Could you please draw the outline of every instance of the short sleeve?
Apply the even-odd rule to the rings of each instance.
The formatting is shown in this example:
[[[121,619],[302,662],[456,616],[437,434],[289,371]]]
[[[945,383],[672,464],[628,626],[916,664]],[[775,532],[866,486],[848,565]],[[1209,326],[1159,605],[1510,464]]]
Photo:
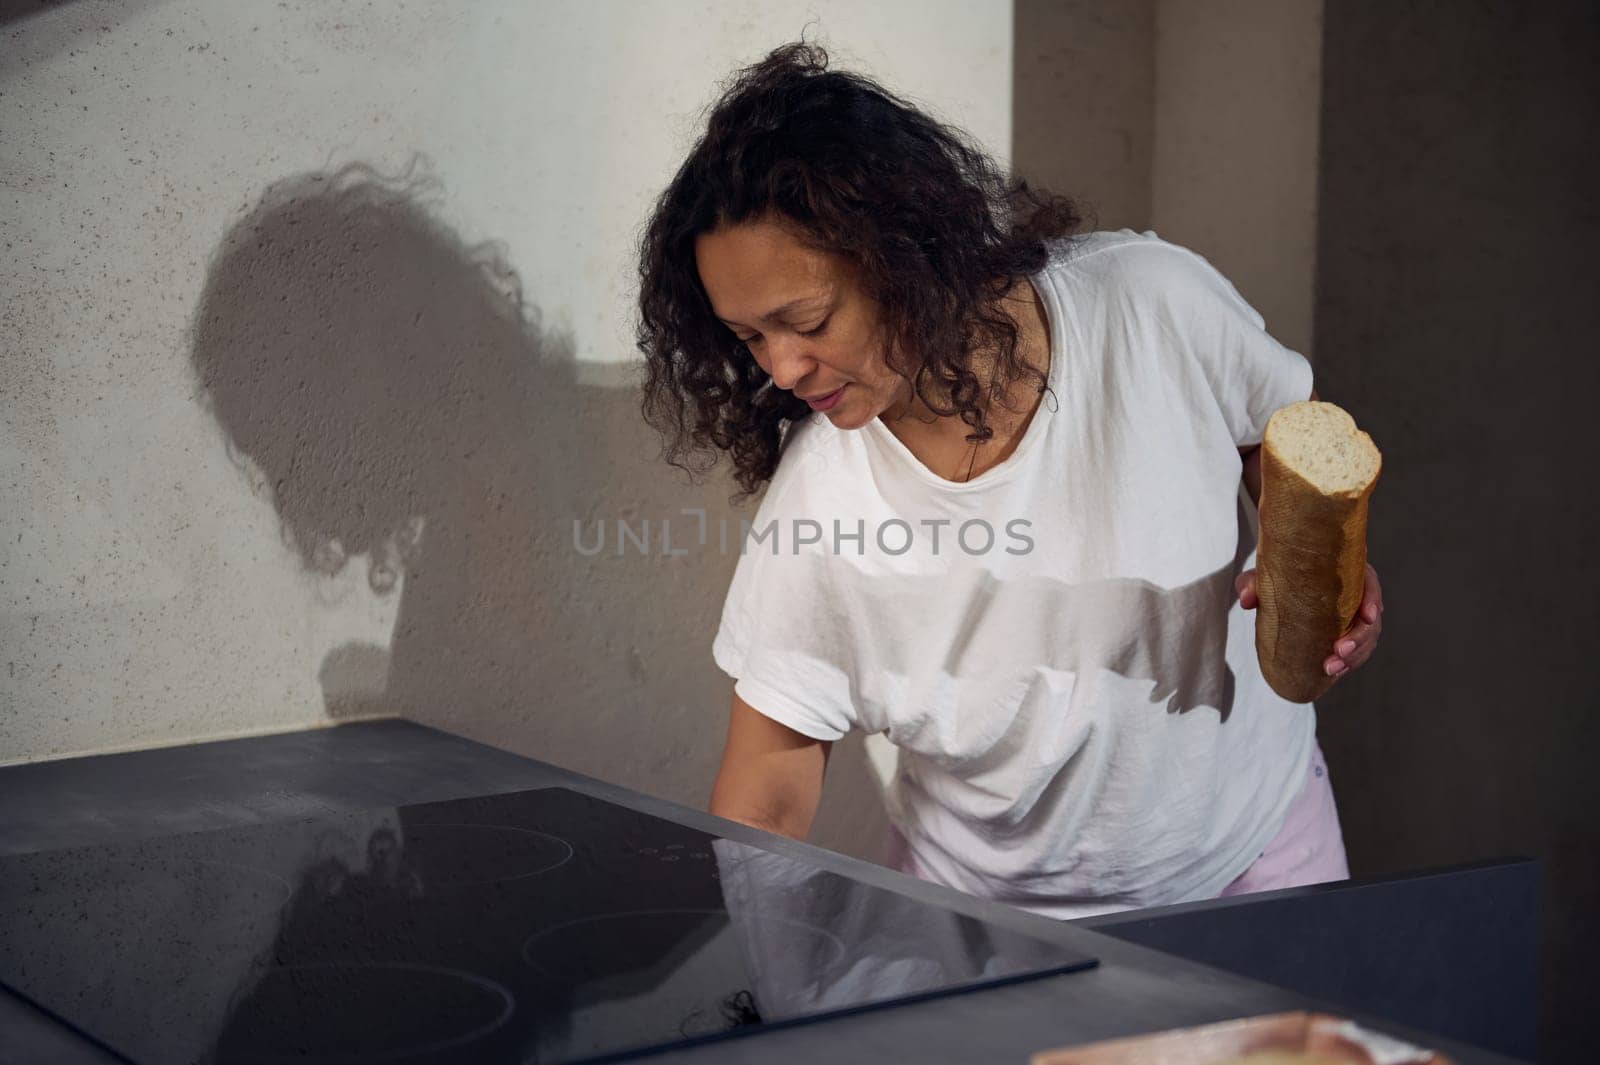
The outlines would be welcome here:
[[[1309,398],[1313,383],[1312,367],[1305,357],[1280,343],[1267,332],[1263,317],[1243,299],[1233,284],[1203,257],[1181,246],[1153,239],[1138,246],[1143,249],[1128,264],[1165,331],[1202,375],[1237,447],[1249,447],[1261,443],[1268,419],[1280,408]]]
[[[857,726],[855,671],[859,668],[849,630],[848,588],[840,587],[836,557],[810,551],[794,552],[794,527],[806,492],[794,490],[798,470],[782,471],[770,487],[746,538],[744,526],[738,530],[742,551],[725,600],[712,652],[716,665],[735,680],[735,693],[755,710],[801,734],[822,741],[835,741]]]

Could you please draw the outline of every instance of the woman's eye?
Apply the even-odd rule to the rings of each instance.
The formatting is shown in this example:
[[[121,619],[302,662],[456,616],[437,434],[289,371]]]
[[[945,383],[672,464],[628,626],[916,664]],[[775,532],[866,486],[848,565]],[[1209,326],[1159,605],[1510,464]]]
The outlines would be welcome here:
[[[748,346],[760,342],[762,338],[758,333],[749,337],[739,338],[740,342]]]
[[[813,337],[821,334],[825,329],[829,323],[829,319],[825,318],[817,326],[810,330],[799,331],[799,335],[806,337]]]

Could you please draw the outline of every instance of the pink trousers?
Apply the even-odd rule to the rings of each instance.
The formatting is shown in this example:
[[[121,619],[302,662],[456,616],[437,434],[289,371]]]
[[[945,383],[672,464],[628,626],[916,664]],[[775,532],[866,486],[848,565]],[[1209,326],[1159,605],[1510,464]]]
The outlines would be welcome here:
[[[1254,863],[1217,896],[1223,897],[1345,879],[1350,876],[1329,774],[1320,746],[1315,744],[1301,791],[1290,807],[1284,824]]]

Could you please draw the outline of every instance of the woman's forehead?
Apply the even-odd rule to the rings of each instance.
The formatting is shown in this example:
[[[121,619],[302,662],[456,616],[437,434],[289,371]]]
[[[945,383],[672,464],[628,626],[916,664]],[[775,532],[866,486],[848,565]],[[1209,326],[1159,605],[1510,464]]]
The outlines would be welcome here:
[[[828,300],[840,281],[841,270],[838,258],[807,246],[785,227],[771,222],[750,222],[706,232],[696,239],[695,254],[699,275],[718,317],[752,324],[777,320],[816,309]]]

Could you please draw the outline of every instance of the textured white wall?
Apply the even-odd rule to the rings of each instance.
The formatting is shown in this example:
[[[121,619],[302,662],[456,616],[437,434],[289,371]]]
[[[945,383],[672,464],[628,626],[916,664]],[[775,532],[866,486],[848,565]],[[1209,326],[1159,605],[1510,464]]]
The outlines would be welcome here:
[[[77,2],[21,16],[8,4],[0,44],[0,240],[0,763],[302,727],[340,716],[396,712],[670,798],[701,803],[719,750],[728,690],[708,651],[733,558],[699,550],[680,558],[579,558],[570,547],[574,516],[660,520],[694,504],[728,515],[724,482],[692,490],[658,463],[629,386],[632,246],[648,204],[672,172],[720,78],[809,26],[840,63],[875,74],[1006,154],[1010,139],[1011,6],[1003,1],[423,3]],[[859,811],[872,792],[858,747],[835,759],[822,839],[869,851]],[[508,313],[508,271],[518,280],[529,316]]]

